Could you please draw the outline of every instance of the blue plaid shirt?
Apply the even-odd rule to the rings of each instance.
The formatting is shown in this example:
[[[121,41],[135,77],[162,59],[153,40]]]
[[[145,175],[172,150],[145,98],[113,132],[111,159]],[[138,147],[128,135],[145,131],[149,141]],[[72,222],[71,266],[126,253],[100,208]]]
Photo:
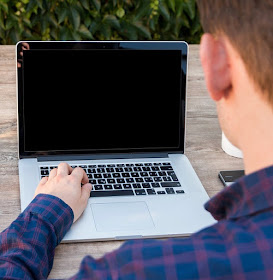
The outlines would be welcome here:
[[[165,240],[141,240],[125,242],[118,250],[112,252],[97,260],[89,256],[83,258],[79,272],[70,279],[207,279],[253,279],[257,280],[273,279],[273,166],[272,166],[241,178],[235,183],[218,194],[205,204],[205,208],[219,221],[214,225],[204,229],[194,234],[189,238],[176,238]],[[27,208],[0,236],[0,279],[43,279],[47,277],[52,267],[54,250],[70,227],[73,220],[72,210],[61,200],[51,195],[38,195]]]

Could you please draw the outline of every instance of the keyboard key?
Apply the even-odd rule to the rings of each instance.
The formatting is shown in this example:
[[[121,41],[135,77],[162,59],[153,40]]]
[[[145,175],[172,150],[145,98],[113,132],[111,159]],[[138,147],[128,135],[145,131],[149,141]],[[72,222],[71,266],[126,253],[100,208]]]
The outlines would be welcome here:
[[[124,170],[126,172],[132,172],[134,170],[130,167],[125,167]]]
[[[88,167],[85,165],[80,165],[78,166],[84,169]]]
[[[137,183],[138,184],[132,184],[133,188],[136,189],[140,189],[141,188],[141,184]]]
[[[136,171],[142,171],[141,167],[134,167],[133,170]]]
[[[135,183],[134,178],[126,178],[126,182],[129,183],[134,183],[134,181]]]
[[[163,177],[163,181],[169,182],[173,180],[172,179],[171,177]]]
[[[87,173],[96,173],[96,169],[92,168],[90,169],[89,170],[88,168]]]
[[[98,178],[96,179],[101,178],[102,178],[102,174],[94,174],[94,178]]]
[[[135,178],[135,181],[138,182],[144,182],[143,178]]]
[[[151,171],[151,168],[149,167],[142,167],[142,170],[145,171]],[[152,168],[153,168],[153,167],[152,166]]]
[[[170,187],[168,188],[173,187],[181,187],[181,184],[178,182],[162,182],[161,185],[163,187]]]
[[[162,164],[164,165],[172,165],[168,162],[164,163]]]
[[[167,188],[165,189],[167,193],[168,194],[174,194],[175,192],[173,188]]]
[[[41,170],[41,175],[45,175],[45,176],[49,175],[49,171],[47,170]]]
[[[135,190],[135,194],[138,195],[146,195],[146,193],[144,189],[140,189],[142,190]]]
[[[136,163],[135,166],[143,166],[143,164],[141,163]]]
[[[96,168],[98,166],[94,165],[88,165],[88,168]]]
[[[158,166],[162,165],[162,163],[154,163],[154,166]]]
[[[124,164],[118,164],[115,166],[120,167],[124,167],[126,165]]]
[[[162,171],[166,171],[173,170],[172,166],[168,165],[169,166],[160,166],[160,170]]]
[[[107,179],[107,183],[112,184],[116,182],[115,179]]]
[[[178,178],[175,176],[173,176],[172,179],[174,181],[178,181]]]
[[[177,190],[176,192],[177,194],[181,194],[185,193],[184,190]]]
[[[157,176],[157,172],[149,172],[149,176]]]
[[[144,166],[152,166],[152,163],[144,163]]]
[[[91,179],[90,178],[89,183],[93,184],[91,185],[97,184],[97,180]]]
[[[133,164],[126,164],[127,167],[133,167],[135,165]]]
[[[115,167],[117,165],[113,164],[108,164],[107,167]]]
[[[46,166],[40,167],[41,170],[45,170],[44,169],[48,170],[48,167]]]
[[[98,184],[106,184],[106,180],[104,179],[99,179],[98,182]]]
[[[103,189],[102,185],[94,185],[94,189],[97,190],[103,190]]]
[[[126,189],[131,189],[132,188],[131,184],[123,184],[123,188]]]
[[[119,173],[114,173],[111,175],[115,178],[121,177],[121,174]]]
[[[91,174],[87,174],[88,178],[91,179],[93,178],[93,175]]]
[[[162,178],[160,177],[154,177],[154,181],[157,182],[161,182],[162,180]]]
[[[139,173],[135,172],[132,172],[131,175],[133,177],[139,177]]]
[[[122,173],[122,177],[126,178],[130,177],[130,173]]]
[[[98,197],[115,196],[129,196],[134,195],[134,194],[133,190],[113,190],[111,191],[91,191],[91,192],[90,196],[93,197]]]
[[[114,168],[106,168],[107,173],[108,172],[113,172],[111,173],[115,172]]]
[[[105,168],[107,166],[105,165],[98,165],[98,168]]]
[[[166,194],[165,191],[158,191],[157,194]]]
[[[145,182],[153,182],[153,179],[150,177],[146,177],[144,178]]]
[[[118,172],[123,172],[124,171],[123,168],[115,168],[115,171]]]
[[[151,188],[150,183],[142,183],[142,187],[145,188]]]
[[[173,172],[175,171],[169,171],[167,172],[168,176],[170,176],[171,177],[173,181],[178,181],[178,179],[175,173]]]
[[[140,172],[140,174],[139,172],[140,176],[144,177],[148,177],[149,176],[148,172]]]
[[[146,189],[147,193],[150,195],[155,195],[156,193],[154,189]]]
[[[117,178],[119,179],[116,179],[117,183],[125,183],[125,179],[121,178]]]
[[[108,184],[106,184],[105,186],[104,184],[104,189],[107,190],[113,189],[112,185]]]
[[[104,173],[105,172],[105,168],[97,168],[97,172],[100,173]]]
[[[161,169],[159,167],[155,166],[150,168],[152,169],[150,170],[155,171],[159,171]]]
[[[114,189],[122,189],[122,185],[120,184],[115,184],[113,185]]]
[[[161,186],[160,185],[159,183],[151,183],[151,184],[153,188],[157,188]]]
[[[104,173],[103,176],[105,178],[111,178],[112,177],[111,173]]]

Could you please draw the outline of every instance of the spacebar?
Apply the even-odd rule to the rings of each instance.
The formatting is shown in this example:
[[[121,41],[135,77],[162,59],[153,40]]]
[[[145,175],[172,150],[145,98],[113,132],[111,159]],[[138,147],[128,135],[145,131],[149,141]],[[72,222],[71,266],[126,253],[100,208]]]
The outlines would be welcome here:
[[[123,196],[134,195],[134,192],[131,190],[118,190],[114,191],[92,191],[90,195],[92,197],[97,197],[114,196]]]

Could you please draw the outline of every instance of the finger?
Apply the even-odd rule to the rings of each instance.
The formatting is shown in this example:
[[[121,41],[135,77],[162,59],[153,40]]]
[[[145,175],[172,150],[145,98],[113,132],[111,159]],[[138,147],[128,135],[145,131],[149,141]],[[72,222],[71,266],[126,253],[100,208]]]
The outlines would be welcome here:
[[[62,164],[61,162],[58,166],[57,175],[63,175],[63,176],[71,174],[72,170],[72,167],[66,163],[64,161]]]
[[[81,189],[82,190],[81,197],[85,203],[86,202],[87,202],[90,197],[90,193],[92,189],[92,185],[90,183],[86,183],[88,184],[83,185]]]
[[[23,47],[25,47],[26,50],[29,50],[29,44],[27,43],[22,43]]]
[[[49,175],[49,180],[50,180],[56,176],[57,174],[57,168],[53,168],[55,169],[52,169]]]
[[[43,188],[43,187],[46,183],[48,181],[48,177],[43,177],[40,181],[35,191],[34,197],[36,197],[37,194],[41,193],[41,188]]]
[[[71,174],[73,176],[79,180],[80,180],[81,183],[84,184],[88,183],[89,181],[88,177],[86,173],[82,168],[78,167],[74,169],[73,170]]]
[[[48,180],[48,177],[43,177],[40,182],[39,185],[40,186],[44,185]]]

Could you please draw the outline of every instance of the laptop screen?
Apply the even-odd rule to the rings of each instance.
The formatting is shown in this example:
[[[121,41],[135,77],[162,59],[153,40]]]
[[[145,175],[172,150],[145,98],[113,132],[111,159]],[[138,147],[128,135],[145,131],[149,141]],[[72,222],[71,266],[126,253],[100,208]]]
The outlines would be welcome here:
[[[27,50],[23,50],[22,59],[18,68],[22,75],[17,77],[22,79],[22,130],[24,139],[22,148],[24,153],[34,154],[85,153],[96,153],[173,151],[181,149],[181,141],[184,141],[184,123],[181,114],[183,105],[182,98],[183,79],[182,74],[182,52],[178,49],[108,48],[32,48],[30,43]]]

